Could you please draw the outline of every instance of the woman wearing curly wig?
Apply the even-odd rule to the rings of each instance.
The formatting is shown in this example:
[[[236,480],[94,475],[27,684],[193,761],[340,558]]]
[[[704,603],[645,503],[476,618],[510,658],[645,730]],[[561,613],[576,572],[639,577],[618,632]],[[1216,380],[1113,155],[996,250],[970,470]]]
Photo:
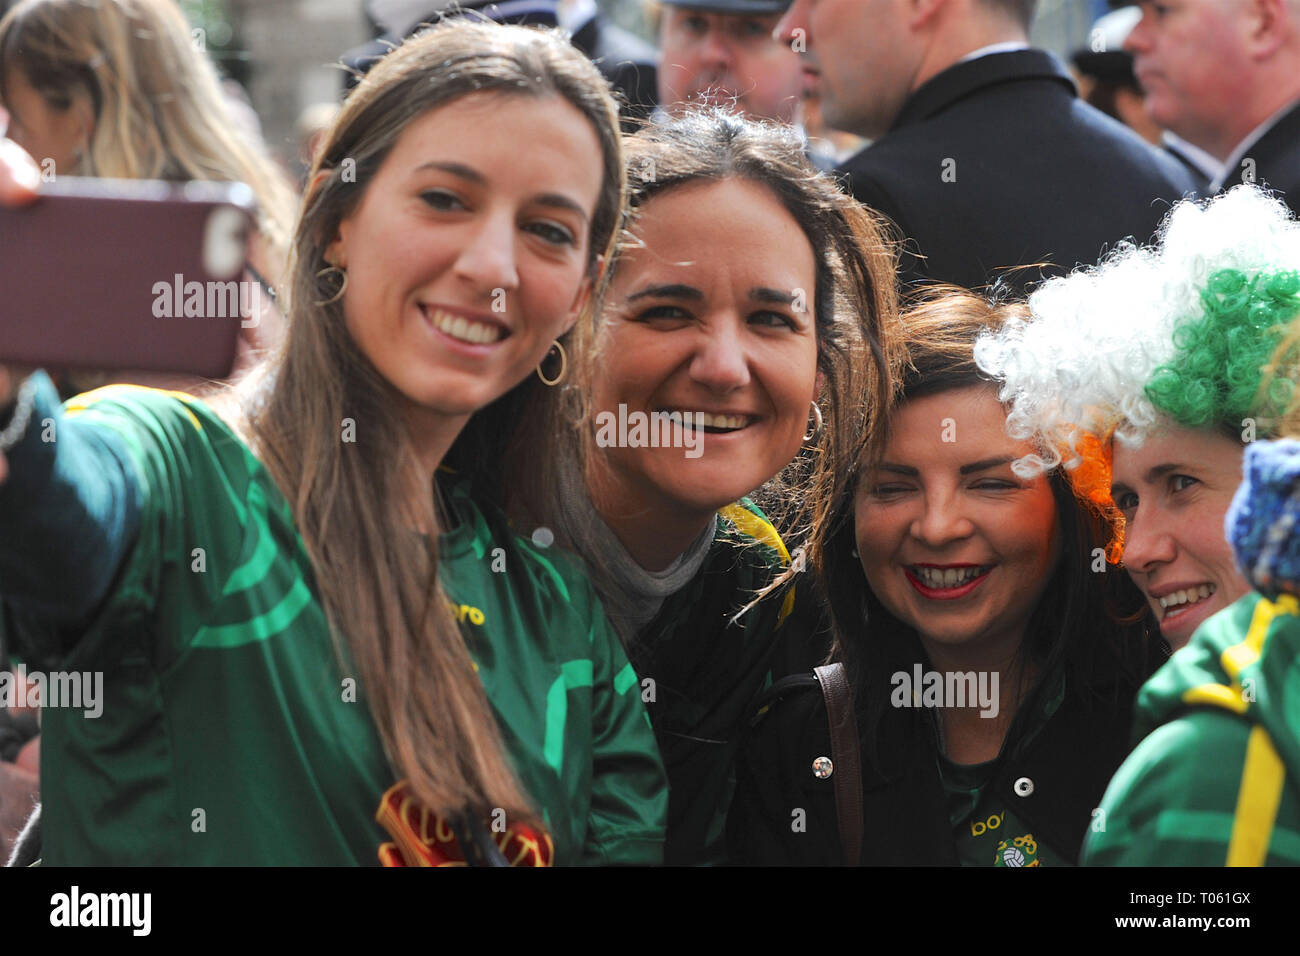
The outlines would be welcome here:
[[[1053,467],[1062,460],[1078,492],[1110,514],[1115,533],[1109,550],[1143,591],[1172,650],[1184,647],[1200,624],[1247,593],[1249,586],[1238,570],[1224,532],[1224,515],[1241,479],[1242,453],[1249,442],[1270,436],[1289,397],[1289,381],[1278,377],[1262,391],[1262,371],[1270,362],[1284,326],[1299,309],[1300,228],[1281,203],[1245,185],[1205,204],[1179,203],[1164,220],[1159,243],[1147,249],[1124,245],[1099,265],[1052,280],[1030,298],[1031,320],[1012,324],[981,342],[976,353],[982,368],[1001,381],[1011,434],[1060,450],[1026,462],[1027,467]]]
[[[1293,526],[1294,442],[1260,441],[1277,433],[1300,371],[1300,343],[1292,333],[1300,308],[1300,225],[1281,202],[1244,185],[1206,203],[1176,205],[1152,250],[1124,250],[1096,269],[1050,283],[1031,300],[1036,316],[1028,326],[992,343],[987,358],[1005,377],[1018,427],[1088,440],[1099,435],[1111,446],[1112,476],[1097,488],[1122,513],[1124,566],[1145,594],[1177,654],[1142,688],[1137,700],[1136,748],[1109,785],[1084,854],[1086,864],[1208,866],[1300,863],[1300,762],[1297,751],[1295,532]],[[1064,357],[1086,338],[1092,350],[1053,375],[1042,365]]]
[[[701,111],[650,127],[626,141],[633,215],[617,257],[589,366],[572,397],[588,399],[584,429],[571,430],[556,471],[560,480],[539,520],[586,560],[595,584],[635,666],[671,781],[667,863],[723,863],[725,819],[734,784],[734,759],[749,704],[768,679],[821,658],[813,634],[821,614],[810,588],[795,585],[821,556],[796,544],[815,516],[811,503],[831,494],[876,427],[891,390],[895,300],[892,250],[875,218],[806,162],[801,141],[786,128],[751,122],[720,111]],[[754,491],[784,470],[789,495],[765,497]],[[776,658],[779,639],[790,649],[789,660]]]
[[[45,861],[52,863],[271,863],[437,865],[481,856],[518,863],[655,863],[661,856],[666,781],[630,666],[579,569],[513,535],[480,481],[507,460],[491,415],[536,402],[538,364],[584,313],[620,221],[624,179],[616,108],[598,71],[557,34],[456,21],[409,42],[379,63],[349,98],[318,157],[294,240],[290,338],[263,374],[230,392],[219,416],[206,403],[152,390],[108,388],[73,401],[63,414],[44,375],[32,374],[0,413],[5,481],[0,487],[0,576],[5,598],[25,619],[23,654],[64,668],[105,672],[101,715],[49,709],[45,726]],[[45,444],[31,422],[53,419],[59,441]],[[494,452],[485,458],[457,454],[480,439]],[[520,165],[512,145],[528,140],[531,162]]]
[[[1073,864],[1105,782],[1127,752],[1130,701],[1158,657],[1157,637],[1144,619],[1140,599],[1124,575],[1099,573],[1095,558],[1105,540],[1101,519],[1080,504],[1060,473],[1023,478],[1012,466],[1036,447],[1009,437],[995,384],[975,366],[973,350],[977,337],[1022,313],[1020,306],[994,305],[963,289],[940,288],[905,313],[901,325],[910,363],[879,443],[872,447],[818,532],[827,537],[822,583],[829,596],[837,644],[831,669],[778,681],[758,704],[753,734],[746,745],[728,837],[737,859],[751,863],[1018,866]]]

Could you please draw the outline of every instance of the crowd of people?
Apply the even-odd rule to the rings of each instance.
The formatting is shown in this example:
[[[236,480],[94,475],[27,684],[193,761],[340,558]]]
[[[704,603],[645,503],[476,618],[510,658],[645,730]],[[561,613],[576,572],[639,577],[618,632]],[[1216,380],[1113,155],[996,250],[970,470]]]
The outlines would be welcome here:
[[[1300,195],[1300,1],[1142,3],[1102,29],[1146,97],[1143,134],[1084,101],[1064,64],[1028,42],[1035,0],[664,0],[651,6],[658,51],[607,23],[593,2],[369,0],[376,41],[346,54],[348,89],[315,130],[300,191],[234,120],[229,95],[173,0],[20,0],[0,20],[0,207],[40,204],[42,171],[122,179],[245,181],[260,200],[245,275],[276,294],[227,381],[157,381],[145,372],[29,369],[0,351],[0,660],[10,686],[34,672],[102,675],[102,707],[0,707],[0,847],[27,864],[742,865],[1300,865],[1300,224],[1289,207]],[[19,214],[3,242],[25,242]]]

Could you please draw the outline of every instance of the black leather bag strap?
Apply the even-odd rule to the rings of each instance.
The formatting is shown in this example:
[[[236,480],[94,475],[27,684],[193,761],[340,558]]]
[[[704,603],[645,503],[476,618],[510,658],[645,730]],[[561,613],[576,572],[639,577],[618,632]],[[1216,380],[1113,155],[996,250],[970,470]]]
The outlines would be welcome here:
[[[852,693],[843,664],[838,662],[814,668],[814,672],[820,682],[828,716],[832,753],[836,813],[845,865],[854,866],[860,862],[863,833],[863,809],[860,744]]]

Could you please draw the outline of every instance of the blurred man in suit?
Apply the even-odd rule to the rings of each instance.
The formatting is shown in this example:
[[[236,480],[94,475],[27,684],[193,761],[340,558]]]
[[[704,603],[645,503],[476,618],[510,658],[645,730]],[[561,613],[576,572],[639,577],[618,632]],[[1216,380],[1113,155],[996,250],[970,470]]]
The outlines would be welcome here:
[[[1140,3],[1142,18],[1124,44],[1135,56],[1135,72],[1146,94],[1146,107],[1152,119],[1214,158],[1211,190],[1218,191],[1246,181],[1275,188],[1293,209],[1300,209],[1300,0],[1165,0]]]
[[[593,0],[365,0],[363,11],[378,33],[377,38],[344,54],[341,61],[346,65],[345,86],[349,90],[376,61],[425,23],[437,22],[440,18],[458,14],[518,25],[564,28],[571,34],[573,44],[594,61],[620,96],[626,128],[630,130],[635,121],[647,117],[655,106],[654,49],[640,39],[604,20]]]
[[[840,166],[856,198],[892,219],[907,240],[902,265],[904,282],[944,281],[980,288],[1014,267],[1045,263],[1047,275],[1094,261],[1122,238],[1148,239],[1171,202],[1194,190],[1195,183],[1180,163],[1143,141],[1136,133],[1079,100],[1069,72],[1052,55],[1027,45],[1036,0],[795,0],[777,28],[778,37],[802,52],[820,96],[826,123],[875,141]],[[1039,270],[1020,269],[1004,276],[1010,291],[1019,292],[1039,277]]]

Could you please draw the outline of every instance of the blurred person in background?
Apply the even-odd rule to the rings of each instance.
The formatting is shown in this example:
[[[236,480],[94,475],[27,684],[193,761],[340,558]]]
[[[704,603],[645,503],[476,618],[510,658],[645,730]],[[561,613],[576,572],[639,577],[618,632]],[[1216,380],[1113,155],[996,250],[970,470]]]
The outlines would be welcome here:
[[[637,120],[646,118],[655,105],[653,47],[606,20],[593,0],[363,0],[364,12],[380,33],[375,39],[344,54],[341,60],[347,68],[344,89],[351,89],[375,62],[422,26],[448,16],[463,15],[502,23],[543,27],[560,27],[570,33],[573,44],[592,60],[618,93],[625,130],[630,131]]]
[[[0,22],[0,101],[9,113],[8,136],[35,157],[45,176],[67,175],[130,179],[237,181],[251,186],[258,203],[256,230],[250,238],[247,272],[268,291],[259,320],[242,331],[240,370],[247,368],[262,351],[272,348],[283,338],[283,319],[271,303],[284,271],[297,199],[286,178],[271,158],[248,138],[231,107],[211,60],[193,45],[189,25],[173,0],[108,0],[92,5],[70,0],[22,0]],[[166,384],[186,388],[194,384],[168,380]],[[81,378],[76,391],[96,383]]]
[[[691,105],[712,104],[739,111],[754,119],[769,119],[788,124],[795,123],[805,84],[800,59],[788,44],[773,39],[773,31],[790,0],[662,0],[657,11],[659,54],[658,88],[661,108],[673,113]]]
[[[1009,268],[1046,261],[1057,270],[1096,260],[1106,246],[1131,235],[1145,240],[1155,228],[1163,211],[1156,199],[1175,200],[1196,188],[1192,177],[1178,164],[1117,122],[1078,100],[1074,84],[1063,65],[1047,52],[1028,47],[1028,33],[1035,9],[1035,0],[939,0],[919,5],[900,0],[794,0],[777,30],[782,42],[802,44],[805,67],[820,94],[826,124],[873,140],[873,144],[840,165],[856,198],[892,219],[907,240],[901,271],[905,282],[944,281],[971,288],[983,286]],[[1037,277],[1024,270],[1007,279],[1014,291]]]
[[[1126,39],[1125,47],[1134,54],[1136,75],[1146,94],[1146,109],[1153,120],[1210,156],[1210,190],[1216,192],[1241,183],[1257,183],[1277,190],[1294,210],[1299,200],[1286,197],[1300,189],[1300,0],[1166,0],[1156,3],[1140,2],[1143,17]]]
[[[1160,127],[1147,113],[1144,94],[1135,74],[1133,53],[1123,47],[1130,33],[1143,15],[1139,7],[1132,5],[1113,10],[1099,18],[1093,25],[1086,45],[1076,50],[1071,59],[1081,97],[1091,105],[1122,122],[1152,144],[1161,145],[1185,166],[1198,181],[1198,188],[1204,190],[1213,177],[1217,162],[1202,150],[1173,133]]]

